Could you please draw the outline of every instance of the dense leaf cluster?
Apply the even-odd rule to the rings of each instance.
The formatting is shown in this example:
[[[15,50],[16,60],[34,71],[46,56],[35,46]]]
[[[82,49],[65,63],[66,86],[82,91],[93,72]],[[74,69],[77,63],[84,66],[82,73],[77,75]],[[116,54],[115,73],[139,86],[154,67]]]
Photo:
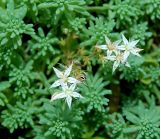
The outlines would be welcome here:
[[[38,139],[103,139],[160,139],[160,42],[160,34],[159,30],[160,12],[160,0],[0,0],[0,113],[0,138],[23,139],[31,138]],[[100,44],[105,44],[105,36],[109,37],[112,41],[120,40],[121,33],[132,40],[139,40],[138,48],[142,48],[141,57],[129,56],[128,61],[132,67],[128,68],[122,65],[112,74],[112,62],[106,61],[103,56],[107,54],[94,46]],[[50,97],[59,90],[55,89],[50,89],[50,85],[55,81],[56,76],[51,67],[62,67],[67,66],[73,61],[72,75],[82,82],[77,87],[79,92],[85,99],[73,100],[71,109],[69,109],[63,99],[51,102]]]

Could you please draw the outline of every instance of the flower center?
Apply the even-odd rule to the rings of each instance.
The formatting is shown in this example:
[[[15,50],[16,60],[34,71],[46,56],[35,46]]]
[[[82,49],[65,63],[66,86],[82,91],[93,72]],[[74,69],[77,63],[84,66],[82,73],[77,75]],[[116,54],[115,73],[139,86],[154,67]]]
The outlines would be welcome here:
[[[118,54],[116,57],[117,62],[118,61],[122,61],[123,57],[122,54]]]
[[[66,92],[66,94],[71,95],[72,94],[72,90],[71,89],[67,89]]]
[[[130,49],[128,45],[126,45],[125,48],[126,51],[129,51]]]
[[[67,77],[63,74],[61,78],[65,83],[68,82],[68,77]]]
[[[111,43],[110,43],[107,45],[109,50],[114,50],[115,48],[115,46]]]

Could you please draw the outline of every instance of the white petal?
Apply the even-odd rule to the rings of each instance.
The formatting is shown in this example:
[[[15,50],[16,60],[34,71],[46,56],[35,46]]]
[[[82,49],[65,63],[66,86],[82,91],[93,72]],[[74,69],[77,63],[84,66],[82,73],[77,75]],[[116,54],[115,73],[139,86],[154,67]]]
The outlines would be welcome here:
[[[116,51],[117,50],[107,50],[107,56],[111,56],[112,53]]]
[[[51,101],[58,99],[65,98],[66,96],[66,94],[64,93],[59,93],[57,94],[53,94],[51,98]]]
[[[105,35],[105,40],[107,44],[110,44],[111,42],[109,38]]]
[[[126,67],[131,67],[129,63],[127,61],[125,64]]]
[[[66,87],[67,89],[67,82],[61,82],[61,87]]]
[[[125,51],[123,55],[123,61],[126,61],[128,57],[130,54],[130,52],[129,51]]]
[[[59,79],[60,81],[60,85],[63,86],[67,86],[67,82],[63,79]]]
[[[70,87],[71,90],[74,91],[76,86],[76,84],[72,84]]]
[[[118,40],[114,42],[112,43],[117,47],[121,42],[121,40]]]
[[[71,83],[75,83],[73,84],[79,83],[81,82],[76,79],[72,77],[68,77],[68,82]]]
[[[65,92],[68,88],[69,89],[68,85],[66,84],[68,83],[63,83],[61,86],[63,91]]]
[[[117,49],[121,50],[125,50],[125,45],[119,45],[121,46],[117,46]]]
[[[141,49],[136,47],[132,49],[132,51],[136,52],[140,53],[139,52],[143,50],[144,49]]]
[[[144,49],[136,48],[138,47],[134,48],[137,52],[139,52],[143,50]]]
[[[77,92],[73,92],[72,95],[74,98],[83,98],[83,96],[82,96],[78,93]]]
[[[136,45],[139,41],[140,40],[134,40],[136,41],[132,41],[129,43],[131,47],[135,47]]]
[[[54,71],[58,78],[61,78],[63,75],[63,73],[57,69],[53,67]]]
[[[131,53],[137,56],[141,57],[141,55],[140,54],[136,52],[133,52]]]
[[[56,81],[52,84],[50,88],[53,88],[61,85],[60,81],[62,80],[58,80]]]
[[[111,56],[111,55],[113,51],[107,50],[107,56]]]
[[[124,35],[122,33],[122,38],[123,42],[125,45],[128,44],[128,41]]]
[[[137,49],[132,49],[131,52],[132,54],[140,57],[140,54],[138,52],[142,51],[138,49],[140,48]]]
[[[105,50],[107,49],[107,46],[105,45],[96,45],[96,49],[97,48]]]
[[[113,55],[108,56],[108,55],[105,57],[104,58],[108,60],[115,61],[116,56],[111,56]]]
[[[116,56],[121,55],[121,51],[117,51],[119,50],[115,51],[115,54]]]
[[[114,72],[119,65],[121,63],[119,61],[115,61],[113,65],[112,74]]]
[[[70,66],[66,69],[64,75],[68,77],[70,74],[72,69],[73,63],[73,61]]]
[[[66,101],[69,107],[70,108],[71,108],[72,98],[71,96],[67,96]]]

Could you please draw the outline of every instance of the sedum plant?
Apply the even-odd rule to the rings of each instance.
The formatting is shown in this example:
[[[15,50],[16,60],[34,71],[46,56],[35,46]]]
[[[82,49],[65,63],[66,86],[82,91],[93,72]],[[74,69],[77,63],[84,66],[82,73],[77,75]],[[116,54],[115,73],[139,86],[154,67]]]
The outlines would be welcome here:
[[[32,103],[30,101],[29,99],[28,101],[23,104],[19,102],[14,106],[13,106],[9,104],[7,105],[8,109],[3,111],[2,112],[2,116],[1,116],[3,120],[2,125],[9,128],[11,133],[15,130],[20,127],[23,128],[30,128],[28,127],[33,126],[33,118],[32,116],[34,112],[33,110],[35,109],[30,105]],[[29,105],[31,106],[27,107],[29,106],[27,105]]]
[[[145,108],[144,104],[141,102],[140,101],[139,105],[131,109],[127,110],[124,111],[124,112],[126,116],[127,120],[129,120],[133,125],[130,126],[124,130],[125,133],[129,133],[136,132],[136,138],[139,139],[145,138],[146,139],[158,138],[157,139],[160,137],[160,125],[159,123],[160,119],[158,115],[159,115],[159,111],[157,110],[156,106],[150,106],[149,108]]]
[[[88,75],[86,81],[86,83],[82,84],[80,88],[81,92],[85,93],[86,95],[84,96],[85,98],[83,102],[85,105],[86,103],[87,112],[89,112],[94,109],[95,110],[101,112],[105,111],[104,110],[104,106],[107,106],[109,101],[108,99],[103,96],[111,93],[111,91],[110,90],[104,89],[102,88],[107,85],[107,82],[103,82],[103,78],[99,77],[99,76],[97,73],[95,76],[91,75]]]
[[[127,127],[127,124],[126,124],[124,119],[122,115],[118,113],[113,113],[113,114],[109,116],[108,121],[109,119],[109,124],[106,124],[106,128],[108,132],[110,137],[118,139],[122,139],[122,138],[126,139],[128,138],[124,132],[125,127]]]
[[[0,26],[1,30],[0,35],[1,45],[9,45],[15,49],[17,49],[17,47],[22,45],[22,34],[27,34],[29,35],[34,34],[33,24],[25,24],[23,20],[24,16],[25,17],[27,10],[28,9],[24,6],[20,7],[16,9],[14,5],[14,1],[13,0],[9,0],[7,4],[7,8],[6,9],[0,8],[1,13],[0,20]]]
[[[33,22],[34,21],[38,20],[37,16],[38,14],[38,5],[40,2],[40,0],[15,0],[17,3],[23,6],[27,7],[27,11],[29,11],[27,13],[29,18],[32,18]]]
[[[128,24],[130,25],[134,22],[138,20],[138,19],[143,13],[144,12],[140,10],[140,2],[136,0],[135,1],[129,0],[115,0],[115,1],[110,9],[110,14],[111,18],[116,18],[116,27],[118,28],[122,27],[120,25],[124,26],[122,25],[128,26]]]
[[[79,130],[81,126],[81,124],[83,112],[79,109],[75,107],[72,110],[72,112],[70,109],[66,108],[66,106],[61,103],[57,103],[53,104],[50,102],[45,102],[43,106],[45,113],[45,115],[39,115],[40,120],[39,123],[41,125],[45,125],[43,124],[47,125],[41,128],[42,135],[41,136],[48,138],[60,138],[64,139],[68,138],[69,139],[75,137],[77,137],[77,133],[79,134],[78,136],[80,136],[81,132],[79,132]],[[77,124],[75,123],[79,123],[79,127]],[[56,108],[59,107],[59,109]]]
[[[46,57],[44,56],[51,54],[49,55],[54,55],[58,53],[58,50],[53,47],[52,45],[58,42],[58,39],[57,38],[53,38],[51,30],[45,37],[45,34],[42,28],[38,28],[38,33],[39,34],[35,35],[36,34],[32,35],[32,40],[28,42],[29,47],[33,48],[31,50],[32,55],[34,55],[34,57],[32,58],[39,59],[41,56]],[[38,50],[38,54],[37,52]]]
[[[112,20],[106,22],[102,17],[98,17],[100,18],[96,18],[95,21],[96,22],[90,21],[90,25],[87,30],[85,27],[83,30],[84,34],[83,35],[86,39],[86,41],[82,42],[81,45],[82,46],[94,45],[98,42],[100,43],[104,42],[104,35],[108,35],[107,36],[111,35],[111,33],[115,25],[115,22]]]
[[[9,47],[5,48],[7,47],[1,47],[0,50],[0,58],[1,56],[0,62],[1,63],[0,66],[1,71],[4,67],[6,68],[10,67],[11,61],[12,61],[11,57],[14,55],[14,51],[13,48],[7,48]]]
[[[4,92],[10,87],[10,83],[7,81],[2,81],[4,82],[0,82],[0,106],[4,106],[8,103],[8,99],[5,93]]]
[[[159,20],[160,0],[55,0],[0,0],[0,113],[0,137],[4,139],[160,139],[160,134],[160,45]]]
[[[18,86],[22,87],[24,85],[29,85],[31,80],[32,80],[34,76],[32,75],[35,73],[31,73],[32,65],[32,61],[31,61],[24,66],[26,67],[21,66],[17,68],[18,67],[13,67],[12,72],[11,71],[9,75],[10,77],[10,82],[13,83],[14,83]]]
[[[147,14],[149,14],[151,19],[154,20],[159,19],[160,17],[160,8],[159,10],[160,1],[158,0],[148,0],[144,2],[145,9]]]
[[[84,7],[86,3],[85,2],[84,0],[79,1],[77,0],[45,0],[37,6],[39,7],[37,8],[41,9],[45,9],[52,8],[54,11],[54,22],[56,23],[63,17],[64,17],[69,21],[75,13],[80,14],[87,16],[89,16],[89,14],[85,9]]]
[[[132,38],[136,39],[141,40],[140,42],[141,48],[143,46],[144,47],[148,38],[150,38],[152,35],[152,33],[148,31],[148,26],[146,22],[138,24],[137,24],[130,28],[129,33],[130,34],[132,35]]]

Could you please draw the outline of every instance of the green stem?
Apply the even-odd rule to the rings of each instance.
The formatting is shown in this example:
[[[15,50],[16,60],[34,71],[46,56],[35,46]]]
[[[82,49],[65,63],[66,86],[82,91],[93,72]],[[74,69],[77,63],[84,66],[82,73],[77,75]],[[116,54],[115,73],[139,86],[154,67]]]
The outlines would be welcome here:
[[[87,6],[85,7],[87,11],[92,12],[103,12],[111,8],[110,7],[109,5],[105,5],[103,6],[94,6],[90,7],[92,6]]]
[[[112,87],[112,96],[111,96],[109,104],[111,114],[113,112],[117,112],[119,107],[120,97],[120,88],[119,84],[112,84],[111,89]]]
[[[147,58],[149,59],[145,59],[144,62],[147,63],[152,64],[156,66],[160,66],[159,65],[155,59]]]

